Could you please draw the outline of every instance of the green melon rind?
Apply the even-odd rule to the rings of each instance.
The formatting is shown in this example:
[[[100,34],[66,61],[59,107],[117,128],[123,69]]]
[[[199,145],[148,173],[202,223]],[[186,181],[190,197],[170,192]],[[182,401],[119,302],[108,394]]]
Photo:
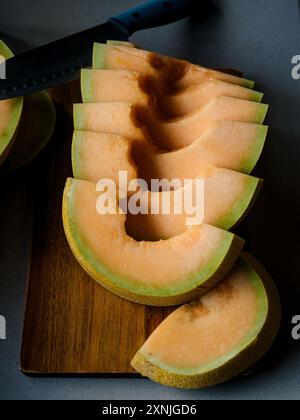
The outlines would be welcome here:
[[[73,107],[73,114],[74,126],[75,130],[78,130],[85,131],[85,115],[83,111],[82,113],[82,104],[74,104]]]
[[[243,194],[236,202],[234,206],[224,218],[218,222],[214,223],[215,226],[225,230],[230,230],[237,226],[249,213],[255,203],[262,188],[263,184],[263,180],[258,178],[253,177],[249,177],[246,184]]]
[[[257,141],[253,142],[253,146],[247,157],[248,158],[245,158],[242,165],[237,169],[238,171],[246,174],[250,174],[253,170],[257,164],[260,158],[263,151],[265,145],[269,127],[267,126],[262,125],[258,125],[257,128],[257,135],[256,140]]]
[[[75,180],[69,179],[66,184],[63,201],[63,219],[64,227],[67,239],[75,257],[87,273],[100,284],[112,292],[125,299],[138,303],[154,306],[172,306],[182,304],[202,295],[221,281],[224,276],[230,271],[237,259],[245,242],[240,238],[228,232],[224,232],[224,240],[208,265],[193,276],[180,284],[173,287],[165,288],[149,287],[116,275],[109,270],[93,255],[81,233],[78,229],[76,223],[76,219],[74,215],[75,210],[72,204],[72,195],[76,186]]]
[[[117,46],[124,46],[134,48],[136,48],[135,44],[132,43],[127,41],[111,40],[107,40],[106,44],[108,45]]]
[[[259,295],[259,309],[255,327],[251,334],[245,339],[235,351],[209,365],[197,367],[193,369],[180,369],[173,366],[169,366],[154,358],[144,354],[142,350],[138,351],[131,363],[135,370],[156,382],[168,386],[185,389],[199,389],[214,386],[225,382],[246,371],[261,359],[268,351],[271,347],[279,331],[281,320],[281,305],[277,289],[271,278],[262,266],[249,254],[243,253],[239,262],[244,265],[248,273],[249,279],[255,285]]]
[[[107,69],[105,53],[106,48],[106,44],[94,43],[93,52],[93,68],[96,69]],[[240,86],[242,86],[250,89],[254,89],[255,85],[255,82],[247,79],[241,78],[237,78],[240,82]]]
[[[258,108],[258,111],[254,122],[258,124],[263,124],[265,120],[269,109],[269,105],[265,104],[260,104]]]
[[[12,100],[10,115],[10,117],[6,128],[2,134],[0,134],[0,166],[7,157],[10,151],[14,141],[19,125],[22,113],[23,105],[23,97],[19,97]],[[9,59],[13,57],[13,53],[4,42],[0,40],[0,53],[5,59]]]
[[[76,130],[74,130],[72,142],[71,157],[72,163],[73,177],[79,179],[83,179],[82,176],[82,171],[83,161],[81,158],[81,146],[84,140],[84,131]]]
[[[250,98],[248,99],[254,102],[256,102],[261,103],[264,97],[264,93],[259,92],[257,91],[253,91],[253,93],[252,93]],[[253,86],[254,88],[254,85]]]
[[[56,109],[50,95],[45,91],[27,96],[24,101],[23,114],[18,132],[16,138],[9,155],[0,170],[1,173],[9,173],[31,162],[44,148],[50,140],[53,134],[56,122]],[[35,118],[34,125],[32,129],[32,118]]]
[[[81,91],[83,103],[89,103],[94,102],[93,88],[92,83],[91,76],[91,72],[87,69],[82,69],[81,72]]]

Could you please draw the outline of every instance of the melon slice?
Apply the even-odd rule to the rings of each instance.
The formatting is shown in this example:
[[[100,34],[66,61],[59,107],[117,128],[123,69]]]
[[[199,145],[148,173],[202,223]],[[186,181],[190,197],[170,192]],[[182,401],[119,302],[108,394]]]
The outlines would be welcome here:
[[[178,87],[185,88],[193,84],[204,83],[212,79],[220,80],[252,89],[254,86],[254,82],[241,78],[192,64],[185,61],[167,57],[151,52],[124,46],[97,44],[94,45],[93,60],[93,67],[97,69],[126,70],[131,70],[139,72],[144,76],[156,79],[163,79],[163,86],[167,80],[172,83],[176,82]]]
[[[113,134],[75,130],[72,149],[74,174],[76,178],[96,181],[116,174],[119,169],[127,170],[130,178],[142,177],[160,179],[166,178],[193,179],[198,175],[198,168],[205,164],[250,174],[257,162],[263,149],[268,129],[264,126],[252,124],[233,122],[223,122],[213,126],[191,145],[180,150],[165,153],[144,141],[136,141],[119,135]],[[135,164],[139,169],[139,174],[131,169]],[[105,165],[101,165],[97,162],[105,162]]]
[[[280,302],[275,285],[262,267],[248,254],[242,254],[241,258],[223,283],[197,301],[181,307],[171,314],[154,332],[138,352],[132,362],[132,366],[143,375],[161,384],[181,388],[201,388],[216,385],[228,380],[252,367],[270,348],[278,332],[281,314]]]
[[[143,158],[137,168],[132,159],[133,142],[119,136],[106,134],[75,131],[73,141],[72,156],[74,176],[79,179],[96,182],[102,179],[112,179],[118,186],[118,179],[119,171],[127,171],[128,182],[140,177],[147,182],[149,188],[153,179],[164,179],[173,180],[168,173],[169,166],[155,166],[155,160],[152,161],[153,165],[150,170],[144,164]],[[223,229],[229,230],[239,222],[247,214],[261,189],[262,181],[256,178],[233,171],[208,165],[204,160],[194,167],[194,173],[190,172],[191,178],[184,177],[185,173],[181,174],[180,162],[174,158],[168,165],[176,167],[176,174],[173,178],[179,180],[202,178],[205,182],[205,222]],[[186,230],[186,213],[179,215],[171,214],[165,216],[162,212],[153,216],[149,210],[149,214],[143,214],[127,217],[127,228],[135,239],[142,240],[152,240],[167,239],[180,234]],[[146,200],[150,204],[155,192],[145,192],[141,198],[141,205],[146,208]],[[174,192],[169,192],[169,202],[174,203]],[[141,154],[147,153],[143,144],[139,144]],[[196,185],[194,181],[193,190],[193,197],[196,198]],[[159,193],[159,203],[163,194]]]
[[[159,147],[166,150],[180,149],[189,145],[199,138],[206,131],[210,129],[218,123],[222,124],[225,121],[230,121],[254,123],[260,124],[264,121],[268,107],[266,105],[234,98],[222,97],[217,97],[202,109],[182,118],[169,120],[163,119],[152,108],[146,107],[140,107],[130,103],[121,102],[78,104],[74,104],[74,121],[75,129],[82,130],[120,134],[135,139],[144,139],[147,132],[154,143]]]
[[[0,164],[2,164],[6,158],[13,144],[18,128],[22,112],[23,104],[23,98],[12,99],[4,100],[0,101]],[[10,49],[0,40],[0,61],[2,62],[14,56]]]
[[[127,234],[125,227],[126,217],[123,213],[99,215],[96,210],[96,202],[100,195],[96,191],[96,184],[82,180],[69,179],[65,187],[63,203],[63,217],[65,232],[70,246],[76,258],[89,275],[109,290],[122,297],[138,303],[159,306],[170,306],[189,301],[218,283],[224,274],[228,272],[240,253],[243,243],[241,239],[230,233],[206,224],[189,228],[185,233],[165,241],[153,242],[137,242]]]
[[[51,138],[54,130],[56,119],[56,110],[50,95],[46,92],[39,92],[25,97],[22,117],[19,129],[13,146],[7,158],[1,168],[1,173],[7,173],[17,169],[31,162],[43,149],[47,145]]]
[[[87,103],[108,102],[133,102],[140,105],[147,105],[148,101],[151,96],[157,97],[156,102],[160,110],[165,114],[172,117],[182,116],[190,113],[204,106],[216,97],[224,96],[258,102],[262,102],[263,94],[237,85],[233,85],[219,80],[211,80],[201,85],[192,86],[179,93],[172,95],[161,95],[157,92],[151,90],[142,76],[137,72],[122,70],[109,70],[83,69],[81,72],[81,87],[83,102]]]
[[[200,172],[198,178],[204,179],[204,222],[222,229],[229,230],[238,225],[248,214],[253,206],[262,187],[262,180],[225,169],[209,167],[204,169]],[[131,236],[137,240],[142,241],[142,240],[155,241],[162,239],[167,239],[181,234],[187,230],[186,222],[189,215],[185,210],[179,215],[175,213],[174,209],[175,195],[183,191],[182,187],[181,190],[161,192],[144,192],[141,196],[141,207],[148,210],[147,214],[138,214],[136,215],[128,214],[126,227]],[[162,204],[162,199],[168,200],[167,203],[171,203],[171,214],[164,214],[161,207],[158,214],[151,214],[151,200],[155,199],[157,195],[157,201]],[[195,205],[196,189],[196,184],[194,180],[192,188],[193,194],[193,205]],[[195,219],[194,223],[199,223]]]

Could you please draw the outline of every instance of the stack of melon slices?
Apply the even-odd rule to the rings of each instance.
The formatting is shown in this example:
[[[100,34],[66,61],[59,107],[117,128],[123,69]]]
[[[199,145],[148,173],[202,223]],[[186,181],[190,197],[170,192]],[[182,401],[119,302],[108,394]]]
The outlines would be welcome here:
[[[267,128],[263,124],[268,107],[261,103],[262,94],[253,90],[254,82],[135,48],[131,44],[115,43],[95,44],[93,69],[82,70],[82,90],[83,104],[74,105],[75,129],[72,150],[74,179],[68,179],[64,192],[63,213],[65,232],[72,251],[81,265],[95,280],[114,293],[133,302],[157,306],[169,306],[185,304],[164,321],[134,357],[133,366],[144,375],[163,384],[187,388],[194,388],[213,385],[229,379],[250,367],[269,349],[278,331],[280,319],[280,305],[275,286],[249,254],[241,254],[244,241],[229,231],[243,219],[253,204],[262,184],[261,180],[249,175],[259,159],[266,138]],[[126,171],[130,181],[140,177],[149,184],[152,179],[205,179],[205,220],[200,225],[187,227],[185,223],[186,215],[144,214],[97,214],[96,203],[100,193],[95,189],[98,180],[110,178],[117,183],[119,171]],[[154,194],[174,194],[174,191],[155,192],[145,191],[146,196]]]
[[[56,112],[51,98],[47,92],[40,92],[29,96],[24,99],[20,97],[18,98],[0,101],[0,163],[1,167],[0,172],[3,173],[10,172],[28,163],[36,157],[49,141],[52,136],[54,130],[56,119]],[[12,52],[0,39],[0,62],[7,60],[13,56]]]

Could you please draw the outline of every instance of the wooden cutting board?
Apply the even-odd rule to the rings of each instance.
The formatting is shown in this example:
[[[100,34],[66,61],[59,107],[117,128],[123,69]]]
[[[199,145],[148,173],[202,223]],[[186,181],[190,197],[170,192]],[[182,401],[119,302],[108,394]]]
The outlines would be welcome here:
[[[133,375],[134,371],[130,366],[130,362],[136,352],[153,330],[172,310],[147,307],[127,302],[108,292],[88,276],[75,260],[66,241],[63,229],[61,213],[61,204],[64,185],[67,177],[71,175],[72,103],[80,101],[79,84],[73,83],[50,92],[58,106],[58,125],[52,142],[35,167],[37,182],[35,189],[35,213],[31,265],[29,271],[20,369],[27,375]]]

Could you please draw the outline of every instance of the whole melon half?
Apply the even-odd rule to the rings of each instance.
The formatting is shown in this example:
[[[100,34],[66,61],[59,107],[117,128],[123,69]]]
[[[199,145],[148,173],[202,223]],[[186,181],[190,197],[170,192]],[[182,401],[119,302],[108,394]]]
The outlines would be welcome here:
[[[19,97],[20,98],[9,99],[0,101],[0,164],[2,164],[6,158],[13,144],[18,129],[23,107],[23,98]],[[2,62],[12,57],[13,55],[12,51],[0,40],[0,61]]]
[[[66,237],[75,257],[89,275],[102,285],[119,296],[137,303],[159,306],[171,306],[184,303],[196,298],[218,283],[232,267],[238,258],[244,243],[240,238],[231,233],[207,224],[191,227],[182,234],[169,239],[154,242],[148,241],[137,242],[126,232],[126,217],[123,213],[99,215],[96,208],[97,199],[100,194],[96,190],[96,183],[74,179],[69,179],[66,184],[63,202],[63,220]]]
[[[273,282],[259,263],[250,254],[243,254],[227,278],[213,290],[205,295],[201,299],[181,307],[164,320],[162,324],[158,327],[135,356],[132,362],[132,366],[143,375],[161,384],[181,388],[193,389],[207,387],[219,384],[230,379],[252,367],[270,348],[279,330],[281,315],[281,308],[278,293]]]
[[[0,167],[0,173],[9,173],[29,163],[40,153],[50,140],[54,131],[56,120],[56,110],[51,96],[45,91],[25,96],[22,116],[18,132],[16,138],[9,154],[3,165]]]

